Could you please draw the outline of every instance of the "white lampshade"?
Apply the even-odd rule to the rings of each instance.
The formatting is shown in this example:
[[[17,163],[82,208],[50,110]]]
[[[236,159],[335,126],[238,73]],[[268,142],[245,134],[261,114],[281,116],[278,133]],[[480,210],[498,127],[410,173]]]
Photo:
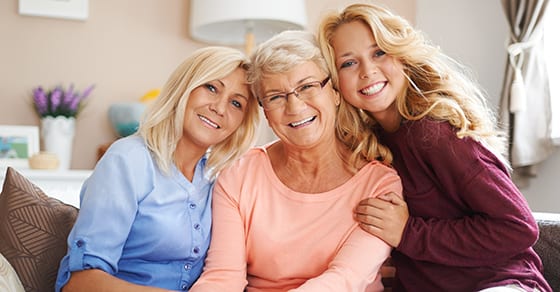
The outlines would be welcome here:
[[[256,42],[262,42],[275,34],[284,30],[297,29],[303,29],[306,25],[306,12],[304,0],[191,0],[190,27],[191,36],[196,40],[214,44],[229,45],[237,45],[246,44],[247,33],[253,34]]]

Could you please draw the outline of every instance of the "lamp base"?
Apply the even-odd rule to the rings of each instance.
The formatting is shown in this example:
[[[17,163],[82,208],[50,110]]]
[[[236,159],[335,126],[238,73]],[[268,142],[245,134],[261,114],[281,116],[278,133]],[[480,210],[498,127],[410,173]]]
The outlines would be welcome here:
[[[251,56],[250,55],[252,52],[254,45],[255,40],[255,36],[253,32],[252,31],[248,31],[245,36],[245,52],[247,56]]]

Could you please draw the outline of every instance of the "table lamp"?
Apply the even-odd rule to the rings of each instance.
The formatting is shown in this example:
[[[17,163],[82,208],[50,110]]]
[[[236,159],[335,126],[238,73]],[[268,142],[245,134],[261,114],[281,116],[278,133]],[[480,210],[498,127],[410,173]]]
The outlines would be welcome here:
[[[303,29],[307,23],[305,4],[305,0],[243,0],[239,1],[227,0],[190,0],[191,4],[190,31],[193,39],[207,43],[223,45],[245,45],[245,51],[248,56],[256,43],[261,42],[284,30]]]

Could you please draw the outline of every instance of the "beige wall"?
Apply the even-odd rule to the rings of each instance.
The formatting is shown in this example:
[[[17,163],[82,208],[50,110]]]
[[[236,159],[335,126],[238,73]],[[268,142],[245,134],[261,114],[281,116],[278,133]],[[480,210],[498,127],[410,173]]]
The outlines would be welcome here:
[[[137,100],[148,90],[161,87],[173,69],[192,51],[205,45],[191,40],[188,33],[189,0],[145,0],[89,1],[89,18],[85,21],[79,21],[18,15],[18,0],[1,0],[0,5],[0,125],[39,125],[39,121],[30,103],[31,89],[38,85],[50,87],[59,84],[67,85],[72,82],[81,89],[95,82],[96,87],[87,106],[78,118],[71,169],[90,169],[95,165],[97,146],[117,139],[107,119],[107,109],[112,102]],[[309,23],[308,29],[315,31],[320,16],[325,10],[341,8],[355,1],[335,0],[307,0]],[[414,23],[416,0],[385,0],[374,2],[385,5]]]

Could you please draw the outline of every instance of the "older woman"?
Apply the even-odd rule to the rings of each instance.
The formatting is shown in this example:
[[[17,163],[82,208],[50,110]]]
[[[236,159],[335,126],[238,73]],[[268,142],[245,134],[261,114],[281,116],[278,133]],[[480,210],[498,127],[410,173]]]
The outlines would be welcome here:
[[[253,93],[259,98],[269,125],[280,140],[251,150],[236,163],[221,172],[214,188],[212,241],[203,274],[190,291],[329,291],[373,291],[383,289],[380,280],[375,281],[380,267],[389,254],[390,248],[387,244],[361,230],[353,219],[352,210],[361,199],[391,192],[402,194],[401,182],[394,170],[377,161],[369,162],[360,157],[351,157],[351,152],[337,137],[335,130],[337,110],[342,100],[331,84],[327,67],[313,36],[307,32],[291,31],[279,34],[259,46],[252,57],[252,68],[249,75]]]

